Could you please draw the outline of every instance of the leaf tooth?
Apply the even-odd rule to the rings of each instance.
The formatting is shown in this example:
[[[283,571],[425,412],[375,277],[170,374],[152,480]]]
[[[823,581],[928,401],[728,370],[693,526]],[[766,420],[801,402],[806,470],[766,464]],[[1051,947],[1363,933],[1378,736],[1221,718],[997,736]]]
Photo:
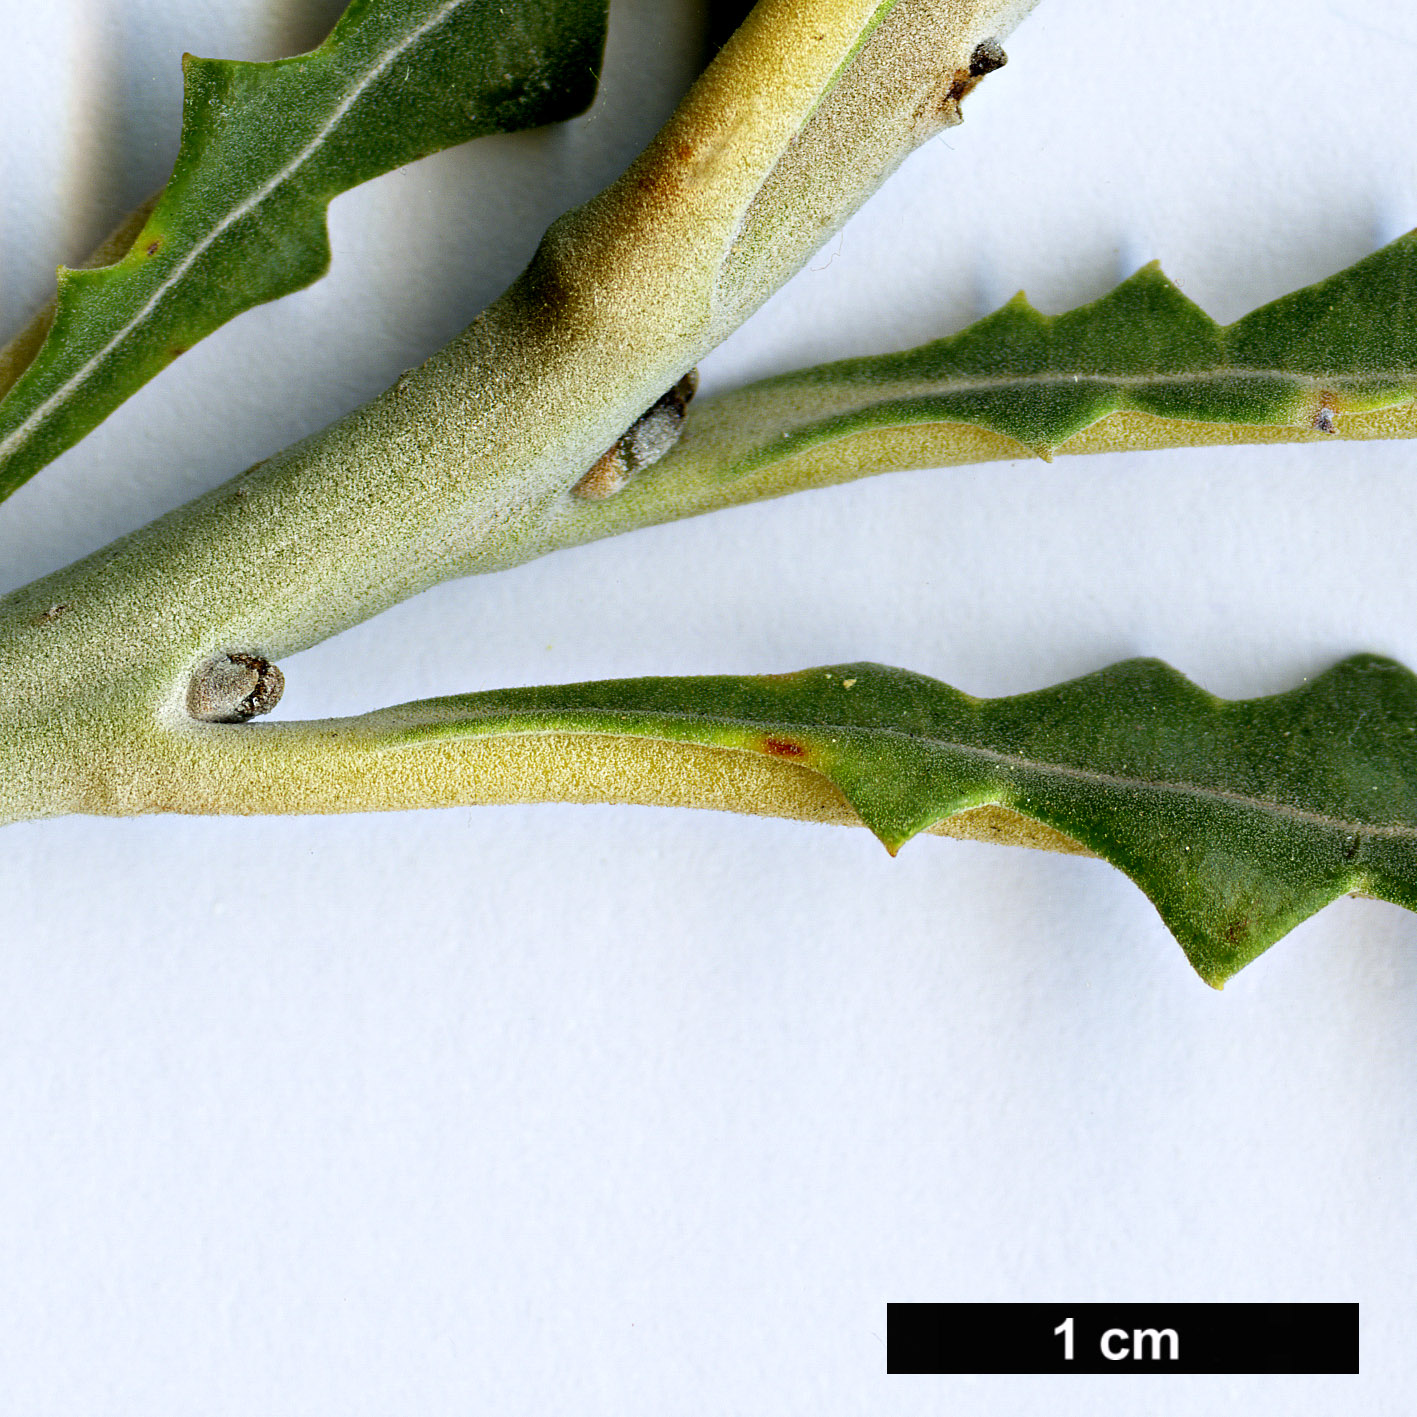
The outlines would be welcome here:
[[[135,245],[122,225],[126,252],[99,271],[60,273],[56,317],[43,344],[26,345],[23,372],[4,362],[7,416],[0,419],[0,499],[85,434],[179,352],[249,307],[311,283],[330,265],[326,207],[335,194],[430,151],[486,133],[538,126],[585,105],[593,94],[607,16],[601,0],[576,0],[566,5],[492,6],[473,0],[353,0],[325,44],[305,56],[263,63],[183,56],[184,93],[180,144],[171,177]]]

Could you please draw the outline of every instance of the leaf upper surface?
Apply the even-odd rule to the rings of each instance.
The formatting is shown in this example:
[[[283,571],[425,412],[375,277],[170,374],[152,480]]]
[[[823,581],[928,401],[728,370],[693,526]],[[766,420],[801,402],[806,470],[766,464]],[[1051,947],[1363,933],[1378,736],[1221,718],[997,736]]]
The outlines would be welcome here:
[[[125,256],[100,269],[60,269],[57,308],[47,342],[0,403],[0,498],[8,494],[103,420],[123,400],[199,339],[247,308],[307,285],[325,274],[330,258],[325,211],[333,196],[411,160],[477,136],[532,127],[572,117],[595,96],[608,0],[531,0],[511,6],[487,0],[353,0],[325,42],[309,54],[265,64],[186,57],[182,142],[169,184]]]
[[[1299,922],[1341,893],[1362,892],[1417,910],[1417,678],[1398,663],[1358,655],[1286,694],[1232,702],[1212,696],[1160,661],[1133,659],[1047,690],[983,701],[927,677],[873,664],[838,665],[767,678],[640,679],[496,692],[409,704],[359,721],[390,749],[436,738],[554,732],[605,734],[689,742],[783,759],[827,777],[892,854],[913,835],[959,812],[994,804],[1050,827],[1122,869],[1148,895],[1202,977],[1217,986]]]
[[[724,479],[741,476],[818,445],[873,429],[924,423],[969,423],[1016,440],[1043,457],[1109,414],[1129,409],[1170,419],[1307,428],[1317,435],[1332,432],[1334,417],[1410,402],[1417,393],[1417,233],[1409,233],[1344,271],[1262,307],[1229,326],[1221,326],[1184,295],[1153,262],[1097,301],[1056,316],[1041,315],[1021,293],[995,312],[953,336],[904,352],[835,362],[762,381],[721,399],[723,427],[707,426],[714,400],[697,409],[685,429],[685,454],[707,435]]]

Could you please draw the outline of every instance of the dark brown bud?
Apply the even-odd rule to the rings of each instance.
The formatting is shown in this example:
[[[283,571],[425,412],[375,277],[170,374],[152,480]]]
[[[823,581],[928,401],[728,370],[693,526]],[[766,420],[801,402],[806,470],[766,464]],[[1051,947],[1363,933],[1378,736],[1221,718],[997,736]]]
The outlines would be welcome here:
[[[969,76],[978,79],[1004,66],[1007,62],[1007,55],[995,38],[989,38],[980,43],[972,53],[969,66]]]

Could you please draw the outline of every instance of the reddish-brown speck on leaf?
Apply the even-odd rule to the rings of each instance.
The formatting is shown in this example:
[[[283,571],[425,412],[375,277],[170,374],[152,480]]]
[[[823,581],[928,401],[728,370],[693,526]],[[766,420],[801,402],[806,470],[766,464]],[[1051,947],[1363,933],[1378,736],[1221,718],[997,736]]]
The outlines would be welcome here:
[[[763,750],[770,755],[784,758],[797,759],[807,756],[808,751],[806,747],[789,739],[778,737],[766,737],[763,741]]]
[[[1237,946],[1245,942],[1249,933],[1250,925],[1248,918],[1243,916],[1227,923],[1222,929],[1222,935],[1228,944]]]
[[[161,246],[161,239],[154,239],[145,249],[145,254],[149,256],[155,255]]]

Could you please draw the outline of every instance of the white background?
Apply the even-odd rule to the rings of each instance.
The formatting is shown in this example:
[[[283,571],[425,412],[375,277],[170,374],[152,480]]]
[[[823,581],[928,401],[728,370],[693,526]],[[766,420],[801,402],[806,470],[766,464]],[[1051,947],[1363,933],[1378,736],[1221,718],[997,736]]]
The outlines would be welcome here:
[[[59,821],[5,828],[0,848],[0,1412],[23,1414],[763,1413],[1374,1414],[1409,1412],[1416,1387],[1412,1226],[1417,1193],[1417,919],[1385,904],[1341,900],[1216,994],[1198,982],[1142,895],[1102,863],[923,838],[891,861],[867,832],[651,809],[523,807],[348,819]],[[906,666],[983,695],[1030,690],[1134,654],[1158,654],[1222,695],[1278,692],[1358,649],[1417,660],[1412,447],[1329,445],[1014,463],[894,476],[605,542],[488,579],[449,584],[289,663],[284,716],[353,712],[438,692],[644,673],[759,672],[863,657]],[[902,347],[957,329],[1023,287],[1049,312],[1094,298],[1151,257],[1221,320],[1340,268],[1417,223],[1416,12],[1401,0],[1196,0],[1170,6],[1043,0],[956,129],[926,146],[795,282],[703,365],[707,390],[825,358]],[[484,141],[421,162],[335,201],[331,277],[220,330],[0,509],[0,589],[22,583],[147,520],[370,396],[461,327],[515,275],[550,218],[607,182],[658,125],[695,68],[705,19],[695,4],[616,0],[603,101],[568,129]],[[116,218],[164,180],[177,146],[181,51],[265,59],[315,43],[340,7],[332,0],[0,0],[0,328],[10,334]],[[886,1301],[931,1300],[1360,1300],[1362,1377],[887,1378]]]

